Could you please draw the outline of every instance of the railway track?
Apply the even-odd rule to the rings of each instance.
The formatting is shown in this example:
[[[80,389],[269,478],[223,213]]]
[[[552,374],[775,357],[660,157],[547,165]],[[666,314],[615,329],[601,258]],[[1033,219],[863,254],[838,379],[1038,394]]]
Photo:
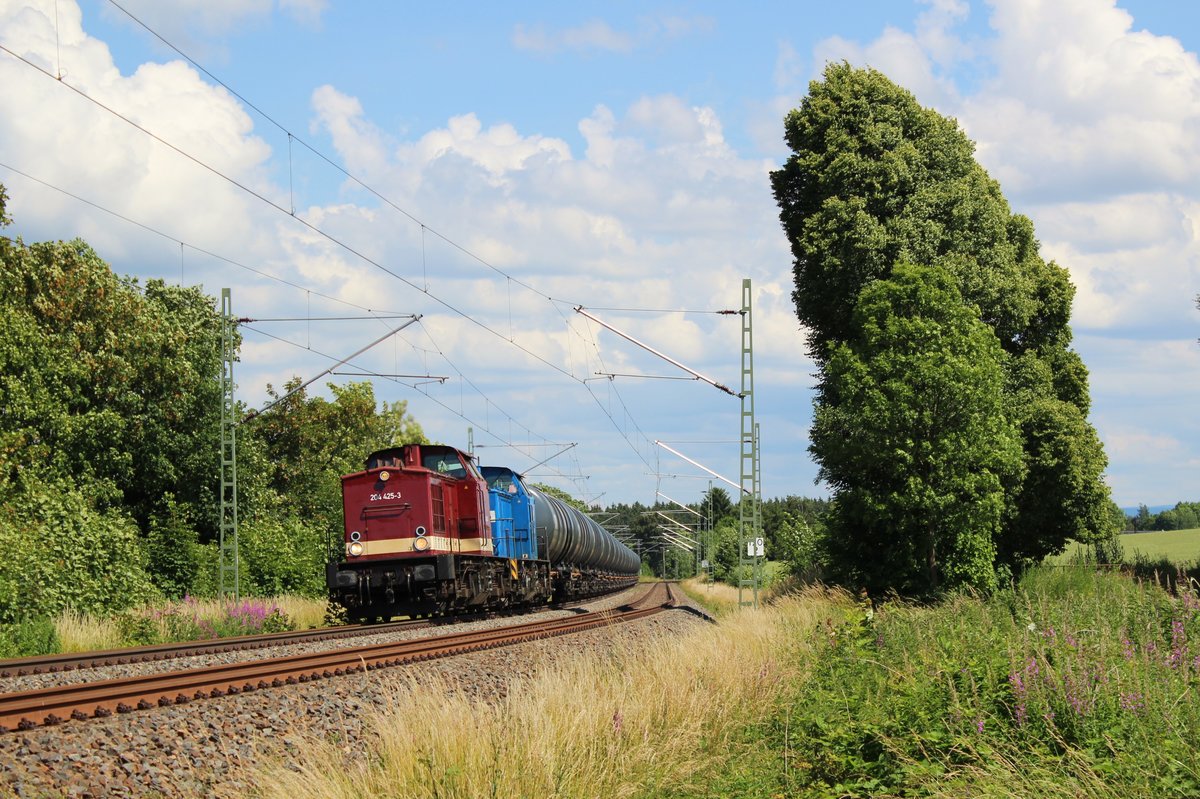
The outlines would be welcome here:
[[[611,611],[585,612],[573,617],[531,622],[500,628],[341,649],[133,677],[58,686],[0,695],[0,732],[31,729],[35,727],[171,705],[357,673],[577,632],[591,628],[637,620],[675,606],[679,600],[674,587],[666,583],[655,583],[647,594],[633,603]],[[372,631],[383,629],[388,625],[374,625]]]

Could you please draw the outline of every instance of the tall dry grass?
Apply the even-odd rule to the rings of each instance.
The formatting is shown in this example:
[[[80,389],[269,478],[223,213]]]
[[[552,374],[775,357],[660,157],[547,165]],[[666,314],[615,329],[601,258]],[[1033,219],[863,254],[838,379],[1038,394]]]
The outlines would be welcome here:
[[[721,582],[711,582],[698,576],[682,581],[681,586],[685,593],[694,601],[702,605],[715,614],[721,616],[737,610],[739,606],[738,588]]]
[[[98,618],[69,609],[65,609],[53,621],[58,638],[60,651],[64,653],[86,652],[119,648],[123,645],[121,630],[115,620],[108,618]]]
[[[291,619],[296,629],[301,630],[318,628],[324,626],[328,600],[324,598],[317,599],[295,595],[284,594],[274,597],[271,601]]]
[[[395,680],[393,707],[373,720],[373,732],[351,765],[345,761],[345,743],[315,742],[305,751],[256,774],[259,793],[270,799],[345,799],[383,796],[500,797],[616,797],[653,796],[676,789],[696,789],[714,766],[736,748],[730,745],[748,725],[770,713],[780,688],[799,676],[791,671],[808,660],[795,657],[795,649],[807,631],[847,602],[843,596],[811,590],[768,609],[744,611],[733,623],[699,626],[693,634],[658,638],[651,645],[628,638],[619,626],[613,629],[615,646],[606,651],[587,650],[553,664],[542,664],[534,676],[512,679],[504,696],[488,703],[459,694],[447,682],[417,674]]]

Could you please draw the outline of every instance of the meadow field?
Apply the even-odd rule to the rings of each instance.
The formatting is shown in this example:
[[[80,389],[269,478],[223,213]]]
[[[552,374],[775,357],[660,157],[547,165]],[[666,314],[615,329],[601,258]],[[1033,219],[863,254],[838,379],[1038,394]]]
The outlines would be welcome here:
[[[1132,562],[1139,558],[1151,561],[1165,559],[1180,565],[1191,564],[1200,561],[1200,527],[1185,530],[1126,533],[1121,536],[1125,562]],[[1071,544],[1064,554],[1053,559],[1053,563],[1067,563],[1090,549],[1076,542]]]
[[[1125,534],[1121,537],[1126,559],[1130,560],[1138,556],[1153,560],[1164,558],[1176,563],[1192,563],[1200,560],[1200,528],[1171,531],[1157,531]]]

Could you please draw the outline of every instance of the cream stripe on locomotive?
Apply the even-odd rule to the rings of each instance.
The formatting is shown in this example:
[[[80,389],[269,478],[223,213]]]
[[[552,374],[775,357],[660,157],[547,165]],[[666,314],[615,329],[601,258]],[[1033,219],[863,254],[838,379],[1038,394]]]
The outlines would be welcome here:
[[[360,557],[376,555],[405,553],[446,552],[473,554],[492,554],[494,550],[493,540],[489,538],[470,538],[456,539],[440,536],[426,536],[422,538],[393,538],[378,540],[361,540],[364,548]],[[418,550],[413,543],[417,541],[427,541],[429,546]]]

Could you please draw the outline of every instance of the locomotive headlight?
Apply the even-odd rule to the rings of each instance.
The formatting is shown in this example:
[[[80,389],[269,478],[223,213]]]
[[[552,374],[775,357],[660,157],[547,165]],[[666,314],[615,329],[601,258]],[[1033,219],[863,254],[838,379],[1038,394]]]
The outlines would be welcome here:
[[[386,471],[381,471],[378,475],[378,479],[383,482],[386,482],[390,477],[390,472]]]
[[[353,557],[361,556],[364,551],[364,544],[360,541],[352,541],[347,547],[348,554]]]
[[[430,543],[428,539],[423,537],[413,539],[413,549],[418,552],[425,552],[429,547]]]

